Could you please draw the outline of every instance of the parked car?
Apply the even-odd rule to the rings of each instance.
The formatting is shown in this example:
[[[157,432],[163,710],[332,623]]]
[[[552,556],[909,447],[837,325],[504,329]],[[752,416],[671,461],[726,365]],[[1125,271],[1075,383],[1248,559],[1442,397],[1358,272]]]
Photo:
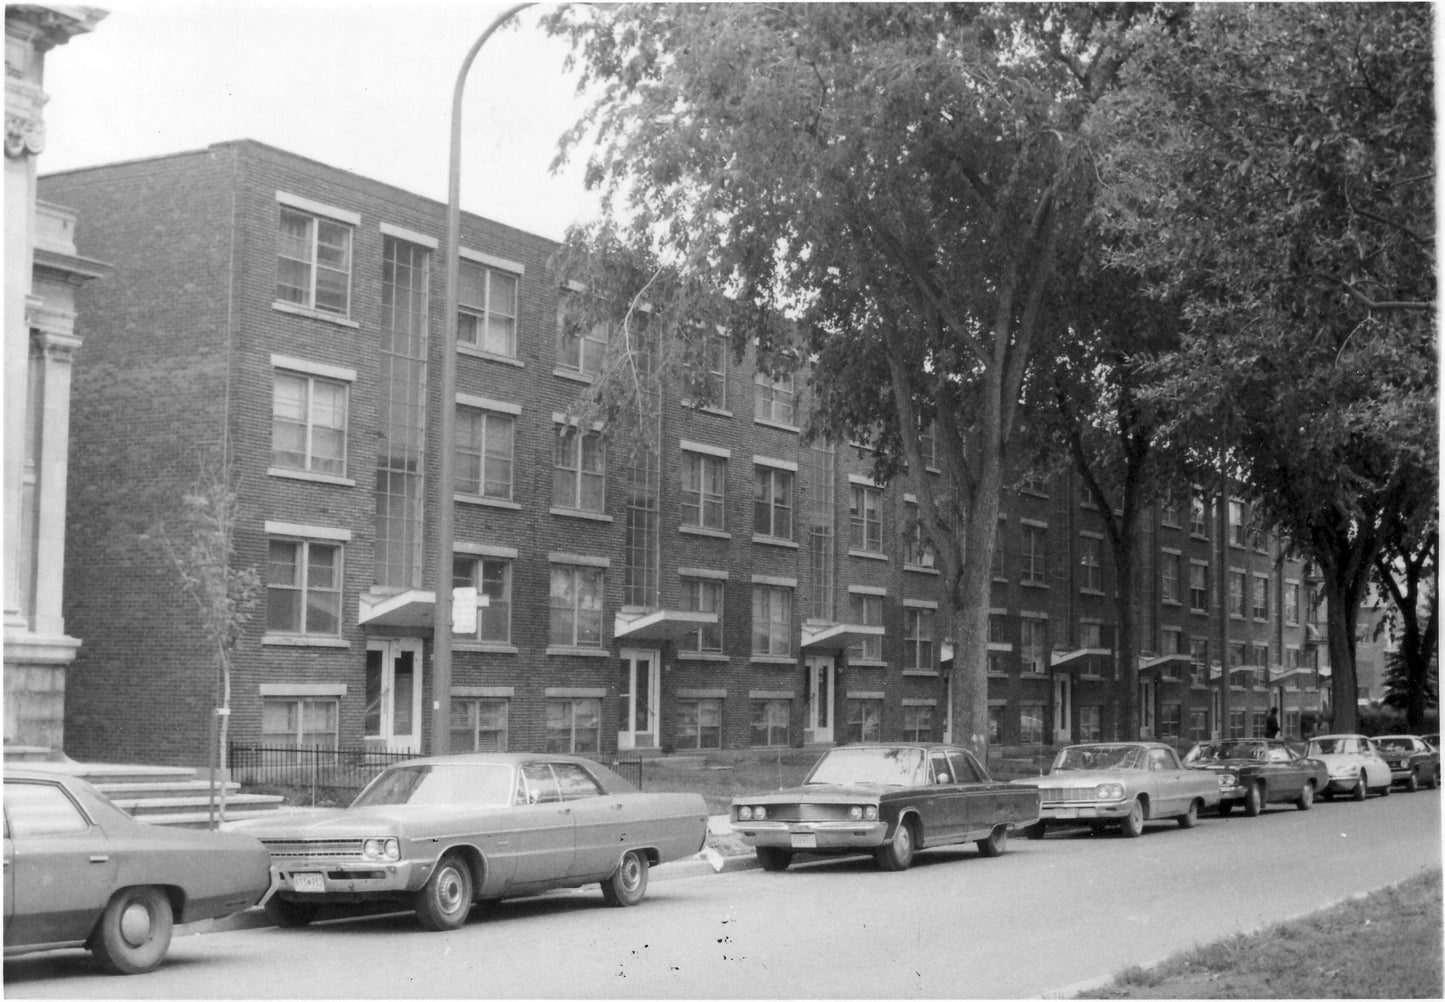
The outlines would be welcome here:
[[[1330,779],[1322,793],[1327,800],[1340,792],[1350,792],[1354,800],[1364,800],[1370,791],[1388,796],[1392,782],[1390,769],[1374,748],[1369,738],[1358,734],[1329,734],[1316,736],[1309,741],[1306,752],[1307,756],[1321,760],[1327,765]]]
[[[141,974],[155,969],[167,954],[174,923],[218,918],[250,907],[262,899],[270,884],[269,858],[261,844],[249,836],[144,824],[133,819],[88,782],[61,772],[6,768],[4,778],[4,956],[41,950],[84,947],[112,974]]]
[[[1039,794],[995,781],[967,750],[952,746],[906,743],[849,745],[830,749],[814,766],[800,787],[733,798],[730,825],[754,850],[764,870],[785,870],[797,853],[836,855],[871,852],[882,870],[906,870],[918,850],[973,841],[985,857],[1003,854],[1010,831],[1038,820]]]
[[[1407,791],[1414,792],[1422,785],[1432,789],[1439,786],[1439,752],[1415,735],[1385,735],[1372,738],[1375,747],[1390,769],[1393,783],[1403,785]]]
[[[707,825],[706,801],[695,793],[642,793],[606,767],[585,758],[547,754],[479,753],[411,759],[387,768],[345,808],[316,809],[235,823],[234,828],[258,837],[269,851],[277,890],[265,907],[275,923],[289,927],[308,925],[322,904],[394,901],[415,908],[420,925],[434,931],[455,929],[465,923],[473,903],[598,882],[608,904],[630,907],[643,899],[651,866],[697,853],[704,847]]]
[[[1024,831],[1028,838],[1042,838],[1050,826],[1065,822],[1088,824],[1096,830],[1116,824],[1126,837],[1139,837],[1148,821],[1176,818],[1181,828],[1194,828],[1201,810],[1219,805],[1221,788],[1215,776],[1183,767],[1174,748],[1158,742],[1111,742],[1071,745],[1059,750],[1046,777],[1013,780],[1018,785],[1038,787],[1042,797],[1040,821]]]
[[[1423,740],[1433,749],[1438,751],[1440,746],[1440,734],[1427,734],[1423,736]]]
[[[1329,779],[1328,769],[1322,761],[1301,755],[1280,739],[1233,739],[1229,740],[1199,742],[1193,746],[1184,758],[1185,767],[1214,773],[1220,784],[1219,814],[1227,816],[1235,806],[1241,806],[1247,816],[1257,816],[1269,803],[1294,803],[1299,810],[1307,810],[1312,806],[1315,795],[1327,786]]]

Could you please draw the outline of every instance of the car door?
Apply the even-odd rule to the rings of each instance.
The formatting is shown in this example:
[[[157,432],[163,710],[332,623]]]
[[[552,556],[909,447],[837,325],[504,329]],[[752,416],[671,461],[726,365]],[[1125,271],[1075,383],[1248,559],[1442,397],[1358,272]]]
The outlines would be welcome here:
[[[926,772],[927,787],[918,790],[918,809],[923,822],[926,843],[935,845],[959,840],[962,836],[966,809],[963,790],[944,749],[936,749],[930,752]]]
[[[4,784],[6,895],[5,946],[85,940],[108,900],[116,877],[117,863],[105,834],[58,783],[7,779]]]
[[[521,780],[518,803],[512,812],[515,819],[514,854],[517,862],[513,878],[513,886],[543,883],[564,879],[571,873],[575,854],[575,828],[572,806],[562,800],[559,784],[550,764],[543,762],[528,762],[520,767]]]
[[[1177,758],[1166,748],[1150,748],[1147,755],[1148,784],[1151,795],[1150,815],[1154,817],[1168,816],[1182,812],[1187,805],[1190,794],[1185,771],[1180,768]]]
[[[1272,740],[1267,742],[1265,771],[1267,786],[1272,800],[1281,801],[1293,800],[1300,794],[1305,781],[1305,769],[1303,764],[1284,742]]]
[[[561,797],[572,813],[576,849],[569,874],[576,879],[606,877],[614,871],[626,846],[638,840],[640,821],[635,803],[629,805],[628,798],[606,794],[588,772],[579,764],[567,762],[552,763],[553,771],[557,778]]]

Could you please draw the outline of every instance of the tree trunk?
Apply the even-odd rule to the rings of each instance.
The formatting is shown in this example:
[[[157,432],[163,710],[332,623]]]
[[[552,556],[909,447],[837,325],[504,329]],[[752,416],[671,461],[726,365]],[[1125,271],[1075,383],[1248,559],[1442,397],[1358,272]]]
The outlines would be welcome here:
[[[992,566],[1002,475],[998,449],[985,447],[985,456],[980,465],[980,476],[970,507],[965,536],[965,557],[959,572],[957,586],[951,590],[955,602],[952,611],[955,639],[952,703],[954,742],[970,749],[979,761],[986,764],[989,736],[987,656],[988,621],[992,583]]]
[[[1327,578],[1325,582],[1329,657],[1331,668],[1331,730],[1336,733],[1354,733],[1358,727],[1358,703],[1354,642],[1357,618],[1358,602],[1352,602],[1336,582]]]
[[[1141,709],[1139,705],[1138,632],[1137,560],[1139,551],[1135,520],[1132,516],[1120,524],[1119,536],[1113,548],[1115,558],[1116,612],[1118,619],[1116,653],[1121,667],[1120,678],[1121,739],[1136,740],[1141,736]],[[1133,507],[1126,505],[1126,512]]]

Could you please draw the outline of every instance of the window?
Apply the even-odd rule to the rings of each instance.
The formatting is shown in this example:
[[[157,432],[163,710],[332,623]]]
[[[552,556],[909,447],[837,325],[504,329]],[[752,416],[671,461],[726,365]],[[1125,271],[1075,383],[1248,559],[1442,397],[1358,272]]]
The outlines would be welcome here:
[[[930,568],[935,567],[936,555],[933,543],[926,536],[919,518],[918,505],[909,503],[908,516],[903,532],[904,560],[907,566]],[[1001,553],[1001,547],[995,544],[995,558],[996,566]]]
[[[279,208],[278,255],[276,299],[303,307],[344,317],[349,315],[352,244],[352,229],[349,225],[283,206]]]
[[[1177,739],[1181,736],[1182,716],[1182,705],[1178,703],[1165,703],[1160,706],[1158,738],[1163,739]]]
[[[881,512],[882,492],[874,488],[855,485],[851,489],[849,516],[851,549],[871,553],[882,553],[882,529]]]
[[[859,625],[872,626],[883,626],[884,597],[880,595],[856,594],[849,596],[855,623]],[[881,661],[883,657],[883,638],[879,636],[865,636],[856,644],[849,647],[848,655],[850,660],[867,661]]]
[[[344,383],[298,373],[277,371],[275,378],[273,404],[271,464],[276,467],[342,477],[346,475],[348,386]]]
[[[1318,627],[1320,622],[1321,591],[1317,586],[1308,586],[1306,593],[1305,620],[1307,625]]]
[[[881,739],[882,699],[847,699],[845,707],[845,726],[848,742],[875,742]]]
[[[781,539],[793,539],[793,472],[765,466],[755,466],[754,499],[754,534]]]
[[[788,587],[754,584],[753,589],[752,654],[785,656],[791,653],[791,636],[792,589]]]
[[[490,268],[469,260],[460,260],[459,265],[458,298],[458,343],[470,345],[492,354],[513,358],[517,355],[516,333],[517,329],[519,279],[516,275]]]
[[[22,838],[86,833],[90,827],[89,820],[58,784],[7,781],[4,785],[4,796],[6,820],[6,838]],[[47,847],[42,852],[58,850]]]
[[[1080,590],[1091,592],[1103,592],[1102,540],[1091,536],[1085,536],[1080,538]]]
[[[594,431],[579,433],[575,427],[558,428],[555,444],[553,506],[564,509],[600,513],[604,510],[605,500],[606,449],[601,433]]]
[[[1181,632],[1177,629],[1165,628],[1160,635],[1160,655],[1184,654],[1183,641]]]
[[[926,742],[934,740],[934,706],[926,705],[903,705],[903,737],[905,741]]]
[[[1265,575],[1256,575],[1253,581],[1252,612],[1254,620],[1269,620],[1269,577]]]
[[[1245,543],[1244,506],[1242,502],[1231,499],[1228,503],[1228,538],[1231,545],[1244,547]]]
[[[376,462],[374,583],[386,589],[421,588],[426,544],[423,521],[426,494],[438,486],[426,482],[428,416],[426,370],[429,312],[428,301],[430,249],[387,235],[383,240],[377,422],[375,428]],[[450,494],[454,485],[442,484],[439,489]]]
[[[604,577],[603,569],[599,567],[555,565],[551,568],[549,645],[556,647],[600,648],[602,644]]]
[[[1208,581],[1208,567],[1206,563],[1190,562],[1190,608],[1192,612],[1201,613],[1207,613],[1209,606]]]
[[[340,634],[342,577],[340,545],[313,541],[271,540],[269,544],[267,574],[267,632],[335,636]]]
[[[1234,739],[1242,739],[1246,737],[1246,712],[1242,709],[1237,710],[1231,709],[1229,713],[1229,738]]]
[[[455,428],[455,489],[457,493],[510,501],[513,495],[516,418],[512,415],[466,407],[458,407]]]
[[[704,626],[680,639],[678,649],[720,654],[723,650],[722,639],[722,627],[724,592],[724,581],[716,579],[696,578],[683,578],[681,582],[681,608],[685,611],[717,613],[718,623]]]
[[[1021,580],[1029,583],[1044,584],[1046,579],[1046,538],[1047,530],[1043,527],[1024,523],[1021,527]]]
[[[1180,579],[1181,557],[1178,553],[1164,553],[1161,557],[1161,599],[1167,603],[1178,604],[1180,600]]]
[[[597,754],[601,749],[601,700],[597,698],[547,699],[546,715],[545,752],[552,754]]]
[[[683,749],[722,749],[722,700],[718,698],[679,699],[676,712],[675,746]]]
[[[1019,741],[1024,744],[1032,744],[1043,743],[1044,737],[1045,705],[1038,703],[1026,703],[1020,705],[1020,730]]]
[[[750,713],[750,743],[755,746],[787,746],[789,738],[789,719],[790,709],[789,700],[783,699],[751,700]]]
[[[1228,580],[1228,590],[1229,612],[1232,617],[1243,618],[1246,613],[1246,573],[1241,570],[1230,570]]]
[[[334,749],[338,747],[339,700],[335,698],[279,697],[266,696],[262,701],[262,742],[267,745],[300,748],[317,748]]]
[[[1196,684],[1207,684],[1209,667],[1209,641],[1205,638],[1191,637],[1189,641],[1189,651],[1191,664],[1195,671]]]
[[[988,617],[988,643],[993,644],[1012,645],[1012,639],[1008,614],[1002,613],[991,613]]]
[[[682,470],[682,524],[721,531],[725,528],[726,459],[708,454],[684,452]]]
[[[925,469],[936,469],[938,465],[937,460],[937,448],[936,429],[934,423],[929,420],[921,424],[919,432],[919,448]]]
[[[1180,506],[1177,500],[1172,496],[1168,496],[1160,502],[1160,521],[1162,525],[1177,528],[1180,524]]]
[[[1208,716],[1208,711],[1203,709],[1191,709],[1189,717],[1190,723],[1190,740],[1198,742],[1207,739],[1209,735]]]
[[[1296,582],[1288,582],[1284,589],[1284,610],[1286,623],[1291,626],[1298,625],[1300,621],[1300,585]]]
[[[1201,493],[1195,492],[1190,495],[1190,524],[1189,528],[1191,535],[1199,537],[1208,537],[1208,506],[1205,496]]]
[[[701,335],[697,344],[697,355],[686,358],[684,366],[684,392],[699,405],[721,410],[727,409],[727,357],[728,343],[726,337],[718,333],[706,333]]]
[[[450,748],[454,753],[469,752],[498,752],[508,750],[509,699],[503,698],[465,698],[453,697],[451,701],[450,736]]]
[[[1246,662],[1247,645],[1243,642],[1230,642],[1228,647],[1229,663],[1229,668],[1243,667]]]
[[[1096,622],[1084,621],[1079,624],[1079,640],[1081,648],[1097,650],[1104,648],[1102,624]]]
[[[1101,741],[1103,736],[1102,725],[1102,707],[1098,705],[1080,705],[1079,710],[1079,741]]]
[[[923,671],[934,671],[936,667],[934,661],[934,609],[909,607],[905,609],[904,670]]]
[[[485,643],[510,644],[511,573],[512,565],[511,560],[498,557],[477,557],[461,555],[454,557],[453,576],[453,587],[475,587],[480,597],[485,597],[486,605],[479,605],[477,639]]]
[[[1022,618],[1021,623],[1021,670],[1026,673],[1043,673],[1045,669],[1045,659],[1048,648],[1047,629],[1047,620],[1033,618]]]
[[[793,373],[789,372],[770,377],[758,372],[755,376],[754,409],[755,420],[784,425],[790,427],[795,424],[795,394]]]
[[[1251,645],[1251,657],[1250,664],[1262,667],[1269,665],[1269,645],[1266,643],[1257,643]]]
[[[567,317],[564,304],[562,311],[559,353],[559,368],[586,375],[595,375],[601,371],[610,338],[610,326],[604,322],[587,325]]]
[[[1004,704],[992,704],[988,708],[989,741],[996,744],[1002,741]]]

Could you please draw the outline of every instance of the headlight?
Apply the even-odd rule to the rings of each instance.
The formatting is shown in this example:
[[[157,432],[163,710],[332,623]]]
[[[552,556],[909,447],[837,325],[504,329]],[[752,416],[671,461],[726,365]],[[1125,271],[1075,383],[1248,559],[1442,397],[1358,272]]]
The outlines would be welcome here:
[[[368,838],[363,841],[363,855],[366,859],[373,860],[383,859],[395,861],[399,859],[399,840],[394,837]]]
[[[848,816],[850,820],[861,820],[863,816],[863,811],[862,807],[858,805],[849,807]]]
[[[740,821],[757,820],[764,820],[766,817],[766,809],[762,806],[741,806],[738,810],[738,816]]]
[[[1095,787],[1094,795],[1097,800],[1122,800],[1124,797],[1124,788],[1122,784],[1118,783],[1102,783]]]
[[[1231,787],[1237,784],[1237,776],[1232,773],[1225,772],[1219,774],[1219,782],[1221,787]]]
[[[864,808],[864,819],[870,821],[877,820],[878,816],[878,807],[870,805]]]

